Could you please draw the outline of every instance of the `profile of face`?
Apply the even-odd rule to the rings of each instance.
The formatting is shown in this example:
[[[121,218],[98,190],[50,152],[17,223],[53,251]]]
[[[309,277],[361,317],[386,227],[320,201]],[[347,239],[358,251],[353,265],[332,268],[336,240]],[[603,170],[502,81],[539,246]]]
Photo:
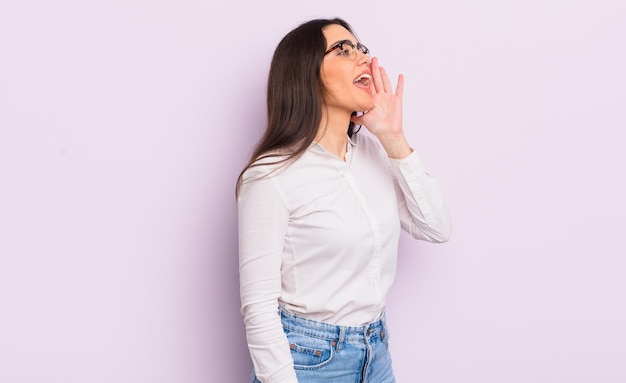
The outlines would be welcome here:
[[[372,80],[371,61],[367,48],[358,42],[354,35],[341,25],[332,24],[323,28],[323,33],[327,42],[327,49],[321,67],[321,79],[327,91],[324,99],[325,105],[330,113],[346,113],[350,114],[355,111],[362,112],[371,109],[374,105],[370,85]]]

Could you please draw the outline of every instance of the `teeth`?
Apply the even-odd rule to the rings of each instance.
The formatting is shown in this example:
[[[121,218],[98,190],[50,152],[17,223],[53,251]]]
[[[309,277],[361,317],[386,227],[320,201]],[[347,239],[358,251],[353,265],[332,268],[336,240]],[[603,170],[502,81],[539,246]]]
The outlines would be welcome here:
[[[368,74],[364,74],[358,77],[358,78],[354,80],[354,83],[364,80],[366,80],[366,81],[371,79],[371,76]]]

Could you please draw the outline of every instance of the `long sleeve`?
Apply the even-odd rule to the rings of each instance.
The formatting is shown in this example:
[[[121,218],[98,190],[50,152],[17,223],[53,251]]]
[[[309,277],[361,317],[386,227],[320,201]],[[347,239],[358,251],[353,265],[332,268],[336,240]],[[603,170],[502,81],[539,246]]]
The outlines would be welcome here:
[[[281,293],[281,265],[284,242],[289,216],[282,197],[272,179],[268,177],[249,182],[245,182],[242,186],[238,200],[239,254],[240,289],[241,307],[249,350],[257,378],[263,383],[297,383],[297,380],[289,347],[278,313],[278,299]]]
[[[286,311],[312,320],[339,325],[360,326],[378,319],[385,308],[386,296],[395,276],[399,232],[403,229],[416,238],[434,242],[445,242],[450,236],[450,219],[436,180],[427,173],[415,153],[402,160],[389,160],[376,140],[361,134],[350,140],[345,162],[331,154],[318,144],[314,144],[297,159],[283,167],[270,162],[246,170],[238,199],[239,263],[241,310],[244,320],[248,347],[257,377],[264,383],[298,383],[291,350],[278,311],[279,306]]]
[[[443,199],[437,180],[426,172],[416,152],[414,151],[404,159],[390,159],[390,167],[395,179],[396,191],[398,198],[401,227],[413,237],[431,242],[445,242],[449,240],[452,229],[450,213]]]

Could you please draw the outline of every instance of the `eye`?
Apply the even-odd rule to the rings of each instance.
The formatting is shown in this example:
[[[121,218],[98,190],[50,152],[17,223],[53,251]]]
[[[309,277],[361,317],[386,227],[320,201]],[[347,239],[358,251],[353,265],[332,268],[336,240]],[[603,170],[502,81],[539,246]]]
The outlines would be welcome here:
[[[347,43],[342,43],[339,47],[340,55],[348,55],[348,56],[352,55],[354,48],[354,47],[346,42]]]
[[[362,48],[359,42],[356,47],[350,40],[343,40],[335,44],[324,53],[324,55],[328,54],[334,51],[338,51],[334,54],[341,56],[347,56],[352,58],[356,57],[357,50],[363,51],[364,46]]]

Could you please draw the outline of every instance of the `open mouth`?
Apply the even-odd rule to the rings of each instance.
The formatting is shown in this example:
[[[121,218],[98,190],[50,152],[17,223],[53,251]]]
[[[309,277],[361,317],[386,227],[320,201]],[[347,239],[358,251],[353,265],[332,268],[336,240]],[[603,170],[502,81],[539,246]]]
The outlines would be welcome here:
[[[365,87],[369,87],[369,85],[371,81],[371,76],[368,74],[362,74],[353,81],[353,83],[358,84],[359,84]]]

